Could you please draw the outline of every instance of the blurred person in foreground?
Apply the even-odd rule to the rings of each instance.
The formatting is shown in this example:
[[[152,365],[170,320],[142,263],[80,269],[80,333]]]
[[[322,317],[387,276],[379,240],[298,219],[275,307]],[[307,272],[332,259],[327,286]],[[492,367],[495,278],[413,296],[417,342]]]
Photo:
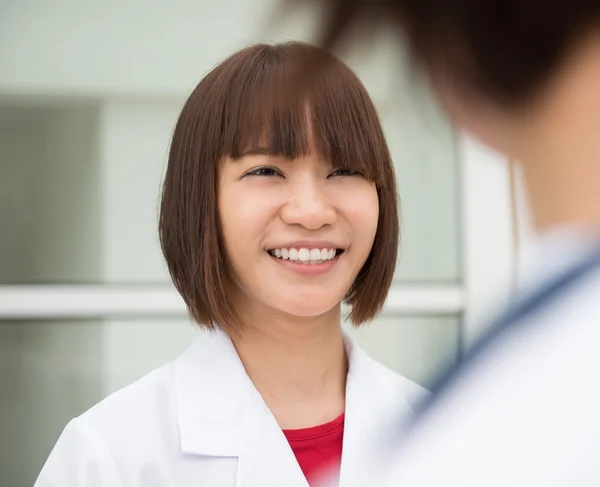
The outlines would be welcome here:
[[[489,331],[457,367],[442,377],[407,435],[397,434],[385,480],[374,480],[372,485],[425,486],[600,486],[600,0],[571,0],[567,2],[544,2],[537,0],[443,0],[351,1],[321,1],[330,8],[323,32],[323,46],[332,48],[357,18],[364,29],[391,22],[403,33],[416,64],[424,71],[452,122],[521,164],[539,245],[536,262],[522,277],[522,286],[507,309],[491,324]],[[363,39],[373,30],[358,30]]]

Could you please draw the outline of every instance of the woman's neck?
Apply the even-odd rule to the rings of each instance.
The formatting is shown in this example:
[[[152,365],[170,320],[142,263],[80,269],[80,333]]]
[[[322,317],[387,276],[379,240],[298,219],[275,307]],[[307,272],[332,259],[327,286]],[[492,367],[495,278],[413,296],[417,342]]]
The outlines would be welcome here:
[[[338,306],[325,315],[315,318],[298,318],[271,312],[250,313],[251,319],[242,333],[231,338],[250,378],[272,412],[282,429],[295,429],[313,426],[332,420],[344,411],[347,362],[340,323],[340,310]]]

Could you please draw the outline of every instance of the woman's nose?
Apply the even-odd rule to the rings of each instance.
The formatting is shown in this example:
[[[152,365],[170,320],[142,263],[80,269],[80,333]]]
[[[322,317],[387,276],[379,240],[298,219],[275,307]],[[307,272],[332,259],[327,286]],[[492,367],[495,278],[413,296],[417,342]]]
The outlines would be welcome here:
[[[295,224],[300,225],[309,230],[318,230],[324,226],[334,224],[336,217],[336,212],[334,206],[327,195],[324,187],[326,183],[318,180],[314,177],[307,176],[290,183],[289,199],[281,211],[281,217],[284,222],[291,225]]]

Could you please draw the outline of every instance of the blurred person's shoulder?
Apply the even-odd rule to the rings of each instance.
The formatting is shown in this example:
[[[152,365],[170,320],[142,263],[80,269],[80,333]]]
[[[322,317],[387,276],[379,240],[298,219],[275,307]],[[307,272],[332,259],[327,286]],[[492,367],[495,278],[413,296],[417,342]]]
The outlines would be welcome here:
[[[432,406],[419,417],[406,441],[400,443],[389,478],[391,485],[427,486],[442,483],[468,486],[491,485],[537,486],[556,485],[598,485],[600,474],[596,455],[600,448],[600,423],[597,412],[600,408],[600,396],[595,385],[600,383],[600,267],[595,264],[546,300],[539,300],[526,316],[507,325],[504,333],[498,334],[481,353],[464,363],[448,387],[438,394]],[[563,271],[582,261],[583,256],[577,256]],[[540,288],[549,282],[539,279]]]

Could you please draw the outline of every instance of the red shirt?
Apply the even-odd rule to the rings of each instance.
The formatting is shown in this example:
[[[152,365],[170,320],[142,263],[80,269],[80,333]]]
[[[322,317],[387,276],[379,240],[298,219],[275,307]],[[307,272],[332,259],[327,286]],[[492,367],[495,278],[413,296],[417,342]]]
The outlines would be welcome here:
[[[326,472],[328,478],[334,471],[338,477],[341,460],[344,425],[344,413],[340,416],[328,423],[313,427],[301,429],[287,430],[283,431],[310,486],[313,487],[313,482],[319,481],[321,475]]]

